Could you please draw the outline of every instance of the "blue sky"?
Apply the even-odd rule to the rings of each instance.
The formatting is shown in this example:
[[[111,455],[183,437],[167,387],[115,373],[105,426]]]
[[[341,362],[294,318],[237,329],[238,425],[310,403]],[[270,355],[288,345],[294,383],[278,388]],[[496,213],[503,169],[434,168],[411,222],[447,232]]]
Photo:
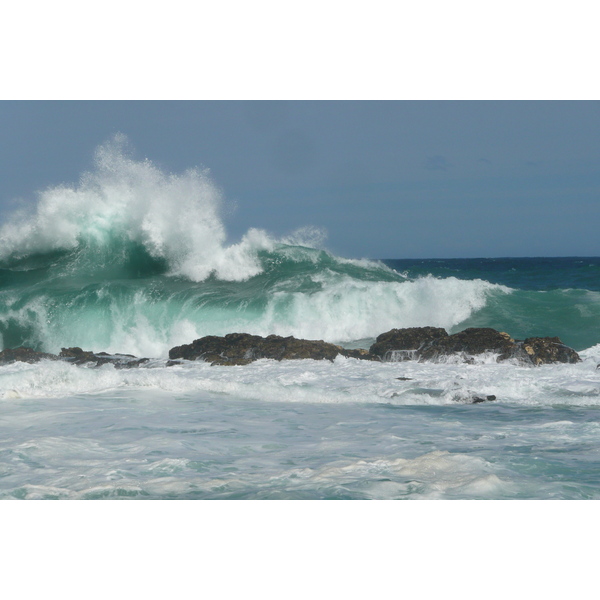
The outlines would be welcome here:
[[[1,101],[0,106],[0,216],[6,216],[20,201],[35,202],[36,191],[48,186],[77,181],[81,173],[91,167],[95,148],[119,131],[129,138],[136,157],[148,158],[170,172],[180,172],[193,166],[207,167],[226,198],[224,219],[230,242],[235,242],[251,227],[263,228],[279,237],[303,226],[323,227],[328,233],[326,247],[342,256],[380,258],[600,255],[600,101],[253,101]]]

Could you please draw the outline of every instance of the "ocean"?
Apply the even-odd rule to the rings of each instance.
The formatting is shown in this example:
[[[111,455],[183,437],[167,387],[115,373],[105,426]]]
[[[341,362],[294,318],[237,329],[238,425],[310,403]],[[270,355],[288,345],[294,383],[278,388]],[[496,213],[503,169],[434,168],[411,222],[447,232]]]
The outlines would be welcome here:
[[[149,161],[134,161],[115,143],[99,147],[94,168],[75,184],[52,187],[39,193],[37,202],[5,217],[0,227],[0,349],[26,346],[52,354],[73,346],[97,352],[124,353],[151,359],[134,369],[77,366],[61,361],[17,362],[0,366],[0,499],[398,499],[600,499],[600,258],[348,259],[327,251],[320,229],[306,227],[280,239],[252,227],[235,244],[227,241],[221,194],[206,171],[167,174]],[[244,366],[213,366],[201,361],[168,364],[168,349],[204,336],[240,332],[323,340],[351,348],[369,348],[378,335],[391,329],[434,325],[453,333],[471,327],[491,327],[519,339],[534,336],[556,336],[579,353],[582,362],[533,367],[480,354],[469,363],[451,359],[441,362],[372,362],[339,356],[333,361],[262,359]],[[497,397],[494,401],[470,404],[473,394]]]

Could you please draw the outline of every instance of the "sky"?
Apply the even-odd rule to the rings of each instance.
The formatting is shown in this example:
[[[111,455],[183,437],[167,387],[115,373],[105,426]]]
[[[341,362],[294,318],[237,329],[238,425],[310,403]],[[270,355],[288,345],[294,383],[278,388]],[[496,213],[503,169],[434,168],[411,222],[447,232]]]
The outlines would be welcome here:
[[[82,172],[91,168],[95,148],[119,132],[128,136],[135,158],[148,158],[167,171],[177,173],[192,167],[208,168],[224,199],[223,217],[230,242],[235,242],[252,226],[281,237],[307,225],[326,230],[326,247],[337,254],[357,258],[430,258],[528,256],[600,256],[600,102],[594,101],[1,101],[0,106],[0,215],[4,217],[20,203],[36,201],[36,192],[50,186],[77,181]]]

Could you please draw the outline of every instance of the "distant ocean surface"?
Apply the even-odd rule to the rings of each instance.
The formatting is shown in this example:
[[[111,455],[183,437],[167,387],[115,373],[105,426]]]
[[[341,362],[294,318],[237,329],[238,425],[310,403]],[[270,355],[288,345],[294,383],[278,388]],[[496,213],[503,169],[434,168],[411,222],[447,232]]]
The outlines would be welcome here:
[[[97,150],[95,171],[83,175],[79,184],[46,189],[31,210],[13,214],[0,225],[0,349],[23,346],[54,353],[71,346],[153,359],[139,368],[119,371],[110,365],[90,369],[53,361],[0,365],[0,499],[600,499],[600,332],[600,257],[409,260],[405,259],[357,260],[335,256],[323,248],[319,230],[306,228],[280,240],[253,228],[236,244],[227,244],[219,193],[206,173],[194,170],[178,175],[166,174],[149,162],[130,159],[115,142]],[[352,348],[369,348],[377,335],[392,328],[442,326],[451,334],[469,327],[492,327],[521,340],[530,336],[557,336],[580,353],[582,363],[535,366],[496,362],[493,356],[476,357],[474,363],[371,362],[339,357],[333,362],[260,360],[245,366],[221,367],[198,361],[167,367],[168,349],[203,336],[241,332],[324,340]],[[467,404],[472,393],[497,396],[494,402]]]

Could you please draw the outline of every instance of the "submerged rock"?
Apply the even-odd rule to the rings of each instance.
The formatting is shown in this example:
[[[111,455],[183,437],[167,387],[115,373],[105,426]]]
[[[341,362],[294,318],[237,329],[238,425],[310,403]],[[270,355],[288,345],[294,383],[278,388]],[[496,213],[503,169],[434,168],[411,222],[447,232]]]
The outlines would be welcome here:
[[[195,340],[190,344],[174,347],[168,352],[171,360],[179,359],[194,360],[201,359],[214,365],[244,365],[259,359],[268,358],[280,361],[301,359],[328,360],[332,361],[339,355],[369,360],[378,360],[364,350],[346,350],[339,346],[322,341],[297,339],[292,336],[284,337],[273,335],[264,337],[243,333],[232,333],[223,337],[217,336],[208,336]]]

